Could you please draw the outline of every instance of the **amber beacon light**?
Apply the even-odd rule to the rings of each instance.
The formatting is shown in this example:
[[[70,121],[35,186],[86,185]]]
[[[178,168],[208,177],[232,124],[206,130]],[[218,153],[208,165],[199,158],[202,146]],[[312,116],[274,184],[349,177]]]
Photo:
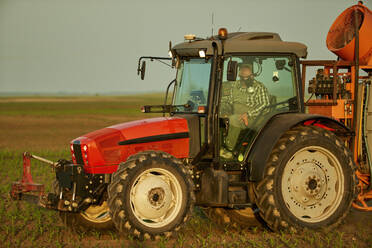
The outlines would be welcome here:
[[[220,28],[218,32],[218,36],[220,40],[226,40],[227,38],[228,33],[226,28]]]

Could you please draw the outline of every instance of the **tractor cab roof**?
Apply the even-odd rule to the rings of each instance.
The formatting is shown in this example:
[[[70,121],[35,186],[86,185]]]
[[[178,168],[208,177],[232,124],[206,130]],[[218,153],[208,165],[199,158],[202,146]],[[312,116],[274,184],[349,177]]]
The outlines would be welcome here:
[[[278,33],[264,32],[234,32],[227,35],[224,46],[224,53],[228,54],[231,53],[291,53],[305,59],[307,55],[307,46],[301,43],[295,42],[290,42],[282,41]],[[218,54],[222,54],[222,45],[217,36],[214,36],[207,39],[196,38],[176,45],[172,49],[180,56],[199,56],[199,50],[204,50],[206,55],[213,55],[213,47],[214,45],[218,47]]]

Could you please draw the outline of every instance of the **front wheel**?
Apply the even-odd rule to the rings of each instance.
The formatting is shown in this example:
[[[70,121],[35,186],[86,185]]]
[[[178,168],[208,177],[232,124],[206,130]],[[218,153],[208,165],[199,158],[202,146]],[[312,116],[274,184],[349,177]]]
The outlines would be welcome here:
[[[109,195],[109,199],[108,203],[113,221],[117,229],[121,232],[125,230],[141,239],[155,238],[160,235],[168,236],[179,229],[182,224],[186,222],[190,215],[195,198],[193,190],[193,184],[190,174],[185,166],[181,161],[166,153],[162,152],[148,151],[132,156],[124,163],[120,164],[118,170],[113,174],[111,183],[108,189]]]
[[[310,126],[300,126],[288,131],[283,135],[274,148],[268,160],[265,172],[264,179],[255,185],[256,203],[260,210],[260,215],[272,230],[289,228],[295,229],[304,227],[312,229],[334,226],[340,223],[346,216],[349,211],[357,190],[355,171],[354,165],[349,151],[337,137],[331,132],[321,128]]]
[[[79,213],[60,212],[60,216],[64,224],[72,228],[73,229],[83,231],[92,229],[93,230],[105,231],[113,228],[113,224],[109,212],[108,206],[106,201],[103,201],[101,205],[92,205],[85,210]]]
[[[107,201],[105,200],[99,205],[92,205],[83,211],[78,213],[66,212],[63,211],[59,212],[60,217],[64,224],[73,229],[80,231],[91,230],[89,229],[104,231],[109,230],[113,228],[113,223],[110,216]],[[59,195],[60,191],[57,179],[53,183],[52,187],[56,195]]]

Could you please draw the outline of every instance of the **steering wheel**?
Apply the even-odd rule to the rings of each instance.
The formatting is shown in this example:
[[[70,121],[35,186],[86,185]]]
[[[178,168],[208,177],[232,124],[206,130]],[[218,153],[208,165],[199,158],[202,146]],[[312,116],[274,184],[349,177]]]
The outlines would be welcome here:
[[[195,105],[195,103],[193,101],[189,100],[188,100],[186,104],[174,105],[171,106],[176,110],[177,113],[180,110],[179,107],[183,107],[184,109],[184,111],[190,111],[194,109]]]
[[[262,111],[263,111],[270,108],[275,108],[280,105],[286,105],[281,108],[285,108],[285,107],[289,106],[289,110],[291,110],[291,105],[295,105],[296,104],[297,106],[297,97],[293,97],[291,98],[290,98],[284,101],[277,103],[271,104],[265,107]]]
[[[185,109],[186,110],[190,111],[194,109],[195,105],[195,103],[193,101],[189,100],[188,100],[186,104],[183,105],[183,106]]]
[[[272,108],[276,107],[275,108],[280,105],[285,105],[283,104],[288,105],[289,105],[289,101],[287,99],[286,101],[278,102],[280,103],[271,104],[265,107],[262,111],[264,111],[266,109]]]

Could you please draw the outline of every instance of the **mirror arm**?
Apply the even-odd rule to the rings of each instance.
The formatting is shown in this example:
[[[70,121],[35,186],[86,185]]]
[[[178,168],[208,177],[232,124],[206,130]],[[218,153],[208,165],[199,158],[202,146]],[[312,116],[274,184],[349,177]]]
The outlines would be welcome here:
[[[165,107],[167,104],[167,100],[170,87],[170,86],[176,82],[176,79],[173,79],[168,85],[166,91],[165,99],[164,104]],[[163,114],[163,118],[165,115],[165,111]]]
[[[141,56],[138,61],[137,74],[138,75],[140,75],[141,70],[140,65],[141,65],[141,61],[144,59],[150,59],[151,61],[156,60],[160,61],[161,60],[172,60],[172,58],[166,57],[159,57],[145,56]]]

